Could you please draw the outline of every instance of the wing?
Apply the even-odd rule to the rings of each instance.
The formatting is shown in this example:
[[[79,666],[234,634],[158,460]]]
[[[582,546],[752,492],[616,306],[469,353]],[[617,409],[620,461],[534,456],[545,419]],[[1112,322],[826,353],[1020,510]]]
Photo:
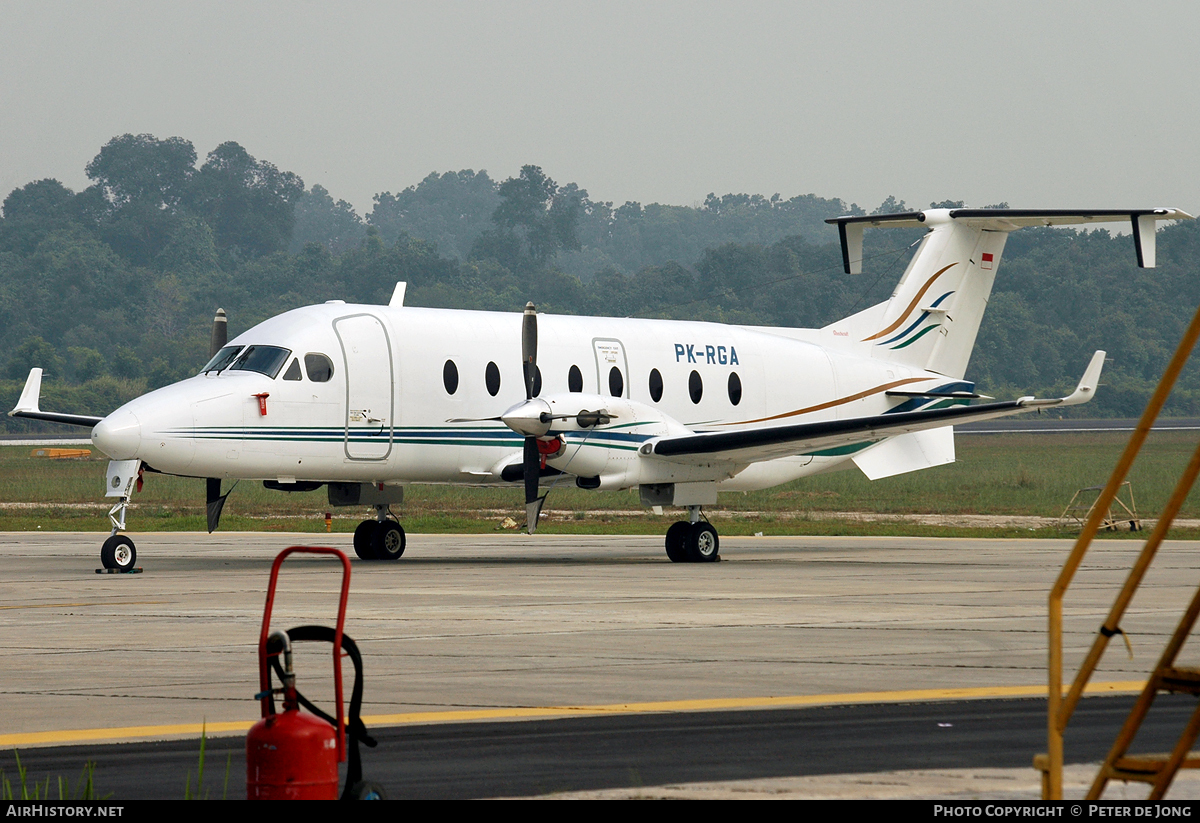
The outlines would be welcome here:
[[[844,446],[869,443],[898,435],[934,429],[966,422],[993,419],[1053,406],[1070,406],[1088,402],[1094,395],[1105,356],[1105,351],[1096,351],[1075,391],[1067,397],[1047,399],[1025,397],[1011,401],[883,414],[867,417],[721,432],[662,437],[644,443],[638,450],[643,457],[656,457],[680,463],[710,463],[715,461],[745,464]]]
[[[39,409],[42,368],[32,368],[15,409],[8,412],[8,416],[52,422],[92,428],[104,418],[97,416],[92,416],[44,412]]]

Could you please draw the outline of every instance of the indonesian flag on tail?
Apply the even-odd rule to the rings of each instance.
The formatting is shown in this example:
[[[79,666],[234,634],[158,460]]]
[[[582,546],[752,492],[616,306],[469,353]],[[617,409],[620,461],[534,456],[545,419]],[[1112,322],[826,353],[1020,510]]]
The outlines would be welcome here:
[[[980,268],[984,270],[992,270],[994,262],[994,255],[985,251],[982,255]]]

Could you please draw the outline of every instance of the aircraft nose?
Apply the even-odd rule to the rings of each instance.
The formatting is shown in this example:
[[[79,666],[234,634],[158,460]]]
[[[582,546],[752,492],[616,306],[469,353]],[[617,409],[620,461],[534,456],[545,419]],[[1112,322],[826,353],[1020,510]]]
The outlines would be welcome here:
[[[97,424],[92,431],[92,442],[111,459],[122,460],[135,458],[141,442],[141,423],[132,412],[124,411],[106,417]]]

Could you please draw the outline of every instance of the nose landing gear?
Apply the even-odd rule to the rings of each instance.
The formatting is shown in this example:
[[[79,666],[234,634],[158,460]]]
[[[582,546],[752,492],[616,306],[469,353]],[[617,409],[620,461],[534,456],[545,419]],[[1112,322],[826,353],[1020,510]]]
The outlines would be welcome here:
[[[109,536],[102,545],[100,556],[103,568],[96,573],[133,573],[141,570],[135,568],[136,554],[134,543],[126,534],[119,534],[126,529],[126,513],[134,488],[140,490],[141,460],[110,461],[107,475],[106,496],[118,498],[118,502],[109,510],[108,514],[112,528]]]

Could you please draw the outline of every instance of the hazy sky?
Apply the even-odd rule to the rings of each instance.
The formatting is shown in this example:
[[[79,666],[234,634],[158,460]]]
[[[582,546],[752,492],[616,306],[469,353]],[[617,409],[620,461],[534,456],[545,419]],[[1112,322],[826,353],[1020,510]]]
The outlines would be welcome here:
[[[874,207],[891,193],[917,207],[942,198],[1028,207],[1178,207],[1200,214],[1197,87],[1200,77],[1200,4],[1188,2],[719,2],[339,2],[0,2],[0,195],[37,178],[54,177],[77,191],[88,184],[83,168],[109,138],[126,132],[188,138],[201,157],[226,139],[369,212],[374,193],[413,186],[432,170],[485,169],[497,180],[517,174],[522,164],[538,164],[559,183],[576,182],[598,200],[695,204],[709,193],[816,194]]]

